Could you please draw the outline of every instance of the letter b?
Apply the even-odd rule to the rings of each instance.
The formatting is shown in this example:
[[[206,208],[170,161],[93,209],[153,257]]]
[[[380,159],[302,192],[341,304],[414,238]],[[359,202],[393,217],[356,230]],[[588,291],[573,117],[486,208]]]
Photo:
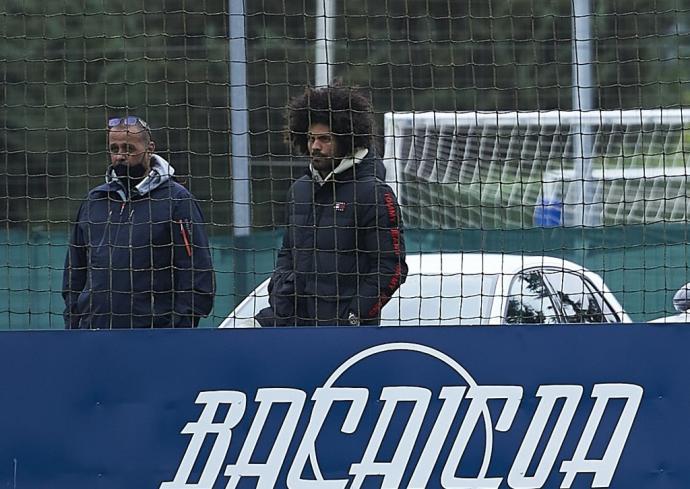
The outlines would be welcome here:
[[[192,437],[173,481],[163,482],[158,489],[212,489],[216,481],[230,445],[233,428],[240,422],[246,407],[246,396],[243,392],[235,391],[205,391],[198,394],[195,404],[206,404],[197,422],[189,422],[182,430],[181,434],[191,434]],[[199,454],[206,436],[213,433],[218,434],[198,482],[190,484],[187,483]],[[214,423],[214,418],[221,404],[228,404],[229,408],[224,420],[220,423]]]

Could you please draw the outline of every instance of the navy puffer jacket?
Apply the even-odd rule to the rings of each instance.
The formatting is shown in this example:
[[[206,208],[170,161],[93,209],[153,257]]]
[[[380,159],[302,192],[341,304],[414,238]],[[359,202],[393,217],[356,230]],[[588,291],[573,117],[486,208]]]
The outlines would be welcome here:
[[[385,170],[380,159],[369,152],[364,159],[345,172],[337,174],[322,184],[316,182],[310,172],[296,181],[290,189],[287,213],[288,223],[269,288],[271,307],[260,311],[256,318],[261,325],[335,325],[354,324],[375,325],[380,322],[380,311],[407,276],[403,230],[398,203],[393,191],[383,180]]]
[[[63,295],[66,304],[65,321],[67,328],[118,328],[195,327],[201,317],[210,314],[214,297],[214,276],[209,244],[203,225],[204,220],[199,206],[188,190],[170,178],[174,171],[164,159],[154,155],[152,175],[130,192],[110,174],[108,182],[91,190],[79,210],[67,254],[63,284]]]

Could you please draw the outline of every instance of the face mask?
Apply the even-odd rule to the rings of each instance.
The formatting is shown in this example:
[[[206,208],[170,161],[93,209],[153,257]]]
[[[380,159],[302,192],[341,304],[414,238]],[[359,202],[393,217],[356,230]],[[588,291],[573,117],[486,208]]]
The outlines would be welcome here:
[[[112,167],[114,172],[117,177],[121,178],[138,179],[142,179],[146,173],[146,169],[143,164],[139,164],[130,166],[125,164],[118,164],[113,166]]]

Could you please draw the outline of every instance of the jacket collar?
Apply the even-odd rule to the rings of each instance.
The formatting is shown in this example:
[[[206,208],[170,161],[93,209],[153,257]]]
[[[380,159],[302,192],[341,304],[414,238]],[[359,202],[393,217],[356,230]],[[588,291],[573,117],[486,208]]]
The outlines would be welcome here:
[[[342,159],[336,168],[324,178],[321,175],[317,170],[316,171],[311,163],[309,168],[313,181],[322,186],[327,182],[335,179],[335,176],[343,173],[349,170],[362,161],[367,155],[369,151],[367,148],[360,148],[352,155]]]
[[[171,179],[175,172],[174,168],[163,158],[154,154],[151,159],[151,167],[147,176],[130,191],[132,195],[144,196],[165,183]],[[123,200],[127,200],[128,190],[125,183],[116,175],[111,167],[108,167],[105,179],[107,184],[116,187],[114,189]]]

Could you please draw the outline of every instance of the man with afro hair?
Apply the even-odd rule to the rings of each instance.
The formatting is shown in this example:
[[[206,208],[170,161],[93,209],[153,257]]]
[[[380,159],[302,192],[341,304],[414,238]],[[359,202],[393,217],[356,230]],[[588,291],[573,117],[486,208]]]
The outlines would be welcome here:
[[[396,197],[385,181],[385,169],[373,146],[373,112],[369,99],[349,88],[338,86],[310,89],[291,100],[288,109],[288,141],[295,153],[310,157],[310,163],[303,176],[292,185],[288,194],[287,223],[282,245],[269,286],[269,307],[259,312],[255,319],[263,326],[320,325],[378,325],[380,320],[381,309],[405,280],[407,271],[402,223]]]

